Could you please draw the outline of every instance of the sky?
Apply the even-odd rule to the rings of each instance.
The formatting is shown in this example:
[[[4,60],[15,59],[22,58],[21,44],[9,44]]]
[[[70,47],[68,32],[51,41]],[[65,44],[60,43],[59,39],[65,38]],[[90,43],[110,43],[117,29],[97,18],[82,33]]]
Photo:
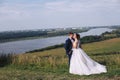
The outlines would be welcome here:
[[[37,29],[51,28],[55,28],[76,27],[95,26],[99,26],[114,25],[120,25],[120,0],[0,0],[0,31],[18,30]]]

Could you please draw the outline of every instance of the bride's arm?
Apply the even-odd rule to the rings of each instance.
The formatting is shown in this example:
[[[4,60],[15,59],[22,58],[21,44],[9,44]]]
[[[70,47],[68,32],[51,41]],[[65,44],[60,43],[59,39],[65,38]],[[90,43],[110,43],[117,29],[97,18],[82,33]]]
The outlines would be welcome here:
[[[80,43],[79,47],[82,49],[82,45]]]
[[[79,41],[79,47],[82,49],[81,41]]]

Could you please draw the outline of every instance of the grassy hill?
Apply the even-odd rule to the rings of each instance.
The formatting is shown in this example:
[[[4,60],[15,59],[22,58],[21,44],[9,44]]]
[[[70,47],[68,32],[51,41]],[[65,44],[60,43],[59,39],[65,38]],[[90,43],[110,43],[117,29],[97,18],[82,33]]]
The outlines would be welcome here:
[[[44,51],[40,52],[36,52],[24,54],[8,56],[10,57],[5,59],[10,62],[9,63],[0,68],[0,80],[116,80],[120,79],[120,38],[116,38],[108,40],[98,42],[90,43],[82,45],[82,46],[84,50],[91,58],[100,63],[107,66],[108,72],[103,74],[86,76],[73,75],[69,74],[68,69],[68,59],[65,53],[65,52],[64,48],[60,48],[49,50]]]

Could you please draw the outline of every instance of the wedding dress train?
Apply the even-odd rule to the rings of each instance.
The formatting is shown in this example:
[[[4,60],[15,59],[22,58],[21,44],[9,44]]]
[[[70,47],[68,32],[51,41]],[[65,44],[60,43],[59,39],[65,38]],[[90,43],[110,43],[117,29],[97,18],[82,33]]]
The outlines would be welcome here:
[[[79,48],[74,48],[72,49],[73,51],[70,63],[70,67],[69,72],[72,74],[84,75],[97,74],[108,72],[107,71],[105,66],[98,63],[90,58],[82,49],[78,47]],[[79,47],[79,44],[78,45]]]

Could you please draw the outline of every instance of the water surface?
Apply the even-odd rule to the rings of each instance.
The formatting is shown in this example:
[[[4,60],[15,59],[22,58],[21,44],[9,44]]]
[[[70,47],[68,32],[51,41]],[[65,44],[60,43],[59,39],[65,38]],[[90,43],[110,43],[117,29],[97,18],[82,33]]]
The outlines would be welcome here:
[[[39,39],[25,40],[17,41],[2,43],[0,43],[0,53],[7,53],[5,54],[10,53],[25,53],[25,52],[37,49],[44,48],[50,46],[59,44],[64,43],[68,36],[58,36],[56,37],[52,37]],[[108,32],[112,31],[112,29],[106,28],[95,28],[97,29],[92,29],[86,32],[84,32],[80,33],[81,37],[91,35],[100,35],[105,32],[108,31]]]

